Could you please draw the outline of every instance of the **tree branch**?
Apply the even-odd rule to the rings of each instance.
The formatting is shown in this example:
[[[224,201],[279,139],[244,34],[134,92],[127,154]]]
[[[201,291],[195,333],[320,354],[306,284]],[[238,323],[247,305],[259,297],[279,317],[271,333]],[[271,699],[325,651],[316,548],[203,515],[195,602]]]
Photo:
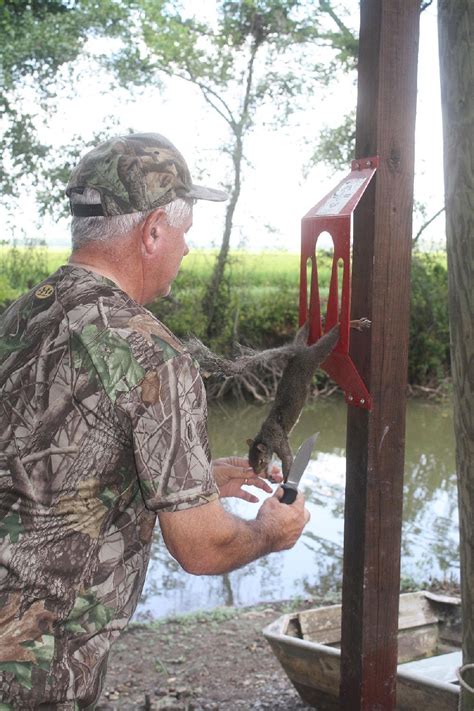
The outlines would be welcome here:
[[[343,34],[353,36],[352,32],[350,30],[342,21],[335,12],[331,5],[330,0],[320,0],[319,4],[322,11],[329,15],[333,21],[334,21],[338,28]]]
[[[414,247],[421,235],[427,228],[441,213],[445,211],[445,207],[444,206],[439,210],[428,220],[421,226],[416,235],[413,239],[412,244]]]
[[[182,75],[176,75],[196,85],[201,91],[206,101],[230,126],[234,130],[236,122],[232,112],[229,106],[219,94],[209,87],[197,79],[188,64],[186,67],[189,77],[186,77]],[[217,106],[217,103],[210,98],[211,96],[219,102],[223,107],[227,115]]]
[[[45,450],[27,455],[21,459],[22,464],[38,461],[47,456],[57,455],[64,454],[75,454],[79,451],[77,446],[69,446],[60,448],[51,447]]]

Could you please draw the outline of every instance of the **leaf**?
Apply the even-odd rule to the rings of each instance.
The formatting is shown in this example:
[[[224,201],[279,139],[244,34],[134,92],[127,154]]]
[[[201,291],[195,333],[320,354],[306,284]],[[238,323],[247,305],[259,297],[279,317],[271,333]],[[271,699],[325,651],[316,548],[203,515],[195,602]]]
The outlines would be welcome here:
[[[21,643],[21,646],[31,650],[39,667],[45,670],[49,670],[54,654],[54,645],[55,639],[53,635],[42,635],[41,641],[37,640],[34,641]]]
[[[80,367],[85,367],[91,376],[91,369],[94,369],[110,399],[114,402],[119,392],[125,392],[133,387],[141,381],[145,374],[145,370],[134,357],[128,342],[122,337],[107,329],[99,332],[97,326],[89,323],[76,338],[74,348],[77,355],[75,366],[80,362]],[[87,357],[83,357],[85,352]]]
[[[110,509],[113,505],[116,500],[117,496],[110,488],[106,488],[99,494],[99,498],[106,508]]]
[[[74,633],[82,633],[88,630],[89,625],[93,626],[96,632],[100,631],[108,622],[114,618],[115,614],[114,608],[107,607],[99,601],[95,592],[91,591],[77,597],[73,608],[66,622],[66,629]],[[81,618],[81,624],[78,623]]]
[[[23,531],[23,527],[21,523],[19,514],[15,512],[5,517],[2,521],[0,525],[0,538],[5,538],[8,534],[12,543],[17,543],[20,535]]]
[[[0,665],[0,671],[4,671],[13,673],[18,683],[30,690],[32,689],[32,682],[31,678],[32,674],[32,662],[2,662]]]
[[[78,623],[74,622],[70,621],[72,622],[67,622],[64,626],[65,629],[75,635],[79,635],[84,634],[87,630]]]
[[[14,352],[22,350],[28,347],[30,344],[18,336],[6,336],[0,339],[0,358],[3,356],[8,355]]]
[[[179,355],[179,351],[173,348],[168,342],[163,339],[152,333],[151,332],[151,337],[154,343],[156,343],[160,348],[163,354],[164,361],[169,360],[177,355]]]

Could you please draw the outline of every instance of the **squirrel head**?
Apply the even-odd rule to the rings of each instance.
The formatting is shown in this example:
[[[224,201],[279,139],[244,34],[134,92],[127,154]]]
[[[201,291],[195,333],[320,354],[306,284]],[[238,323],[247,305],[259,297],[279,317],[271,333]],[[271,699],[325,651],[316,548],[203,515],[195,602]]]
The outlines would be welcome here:
[[[248,439],[247,444],[249,447],[248,459],[251,466],[256,474],[261,474],[267,471],[269,463],[270,464],[273,452],[270,447],[269,447],[260,441]]]

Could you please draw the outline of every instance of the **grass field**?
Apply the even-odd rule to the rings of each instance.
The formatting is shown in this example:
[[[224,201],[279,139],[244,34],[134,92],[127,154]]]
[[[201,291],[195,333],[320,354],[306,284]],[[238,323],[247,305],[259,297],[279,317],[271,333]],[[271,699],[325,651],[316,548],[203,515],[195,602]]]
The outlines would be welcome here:
[[[224,353],[236,339],[257,348],[279,345],[292,338],[297,329],[298,321],[300,255],[280,252],[266,252],[258,253],[235,251],[230,254],[223,290],[224,300],[219,315],[221,327],[220,332],[208,345]],[[424,385],[443,380],[449,372],[449,341],[446,254],[415,254],[412,267],[412,279],[409,378],[410,382]],[[186,337],[190,332],[205,339],[207,321],[202,306],[203,297],[212,273],[216,252],[195,250],[186,256],[172,290],[172,299],[160,299],[148,307],[179,336]],[[13,247],[0,243],[0,312],[11,302],[67,261],[69,254],[67,250],[49,250],[45,247]],[[331,265],[331,256],[318,253],[318,274],[322,307],[327,295]]]

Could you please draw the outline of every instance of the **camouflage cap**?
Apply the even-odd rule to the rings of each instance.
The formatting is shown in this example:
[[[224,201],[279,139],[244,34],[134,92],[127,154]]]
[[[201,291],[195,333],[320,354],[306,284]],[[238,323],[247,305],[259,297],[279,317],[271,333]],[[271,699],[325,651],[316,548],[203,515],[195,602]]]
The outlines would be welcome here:
[[[215,201],[223,201],[229,197],[222,191],[193,184],[188,167],[182,155],[169,140],[157,133],[137,133],[113,138],[94,148],[83,157],[73,171],[66,189],[66,194],[70,199],[71,213],[76,216],[111,216],[151,210],[171,202],[177,198],[199,199]],[[101,205],[74,204],[70,197],[74,192],[82,193],[85,188],[93,188],[100,193]]]

